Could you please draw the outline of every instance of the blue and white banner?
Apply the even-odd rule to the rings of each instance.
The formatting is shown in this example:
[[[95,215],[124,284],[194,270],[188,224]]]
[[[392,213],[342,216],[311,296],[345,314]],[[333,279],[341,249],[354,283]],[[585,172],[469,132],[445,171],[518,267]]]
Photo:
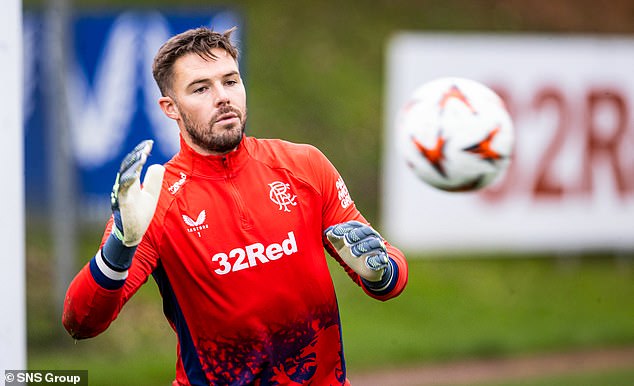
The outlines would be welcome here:
[[[66,97],[72,142],[71,147],[77,167],[77,180],[82,202],[87,203],[94,199],[107,203],[114,176],[124,155],[143,139],[154,138],[155,144],[150,163],[164,163],[178,151],[178,129],[174,121],[164,116],[158,105],[159,91],[152,76],[152,62],[159,47],[171,36],[190,28],[206,26],[220,32],[237,25],[239,29],[231,36],[239,46],[242,23],[237,13],[230,10],[211,11],[184,13],[137,12],[80,14],[73,18],[69,29],[71,55],[68,59],[66,81]],[[42,161],[50,148],[45,142],[47,137],[46,106],[41,79],[44,58],[42,18],[38,15],[25,15],[24,32],[25,58],[24,113],[26,149],[26,179],[27,201],[45,201],[49,177]]]

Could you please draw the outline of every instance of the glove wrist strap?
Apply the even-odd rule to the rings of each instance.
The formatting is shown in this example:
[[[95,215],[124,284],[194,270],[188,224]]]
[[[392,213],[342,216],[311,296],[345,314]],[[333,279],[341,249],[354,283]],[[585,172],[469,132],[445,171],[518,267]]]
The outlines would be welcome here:
[[[106,241],[102,249],[102,253],[103,259],[107,266],[115,271],[121,272],[126,271],[130,267],[134,253],[135,253],[137,246],[128,247],[124,245],[122,241],[117,236],[118,229],[115,227]]]
[[[370,281],[363,278],[361,279],[365,287],[370,291],[374,293],[379,295],[387,293],[393,289],[396,283],[398,276],[398,269],[396,265],[392,259],[388,258],[389,263],[379,281]]]

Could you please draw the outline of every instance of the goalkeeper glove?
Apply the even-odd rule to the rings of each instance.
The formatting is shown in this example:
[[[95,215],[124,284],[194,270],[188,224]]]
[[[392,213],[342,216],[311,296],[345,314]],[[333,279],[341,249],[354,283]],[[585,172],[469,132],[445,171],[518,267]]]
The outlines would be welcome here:
[[[393,270],[389,260],[385,246],[379,233],[368,225],[362,223],[357,221],[350,221],[332,226],[326,229],[325,234],[328,239],[344,262],[363,279],[364,283],[370,288],[376,290],[381,289],[391,282]]]
[[[141,189],[140,178],[141,171],[153,146],[153,140],[145,140],[138,145],[123,159],[111,193],[111,206],[114,220],[111,233],[102,249],[103,258],[110,267],[116,271],[124,271],[129,268],[137,245],[139,244],[153,217],[160,194],[164,172],[164,167],[158,164],[152,165],[147,169],[143,187]]]

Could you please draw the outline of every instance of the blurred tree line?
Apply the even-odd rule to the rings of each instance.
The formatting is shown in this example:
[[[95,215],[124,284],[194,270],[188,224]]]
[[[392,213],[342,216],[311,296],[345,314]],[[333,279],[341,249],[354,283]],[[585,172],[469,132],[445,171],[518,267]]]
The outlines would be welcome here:
[[[219,1],[213,0],[184,0],[176,2],[161,0],[68,0],[72,10],[80,11],[138,9],[191,9],[215,7],[232,7],[242,13],[245,27],[242,32],[245,55],[243,63],[248,96],[249,118],[248,130],[251,135],[262,137],[277,137],[292,141],[310,143],[321,149],[331,160],[342,174],[357,205],[370,221],[377,222],[381,178],[381,166],[384,120],[384,59],[389,39],[396,31],[546,33],[573,33],[634,34],[634,0],[595,1],[587,0],[417,0],[322,0],[318,1],[252,0]],[[24,0],[25,9],[35,10],[45,8],[47,0]]]

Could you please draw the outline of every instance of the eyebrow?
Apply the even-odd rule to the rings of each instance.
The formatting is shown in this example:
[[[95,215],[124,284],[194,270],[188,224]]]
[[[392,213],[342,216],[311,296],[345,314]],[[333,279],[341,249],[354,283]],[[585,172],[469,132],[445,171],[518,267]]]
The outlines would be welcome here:
[[[209,79],[207,78],[203,78],[199,79],[196,79],[190,82],[186,87],[187,89],[193,86],[198,84],[209,83]]]
[[[209,78],[198,78],[200,79],[195,79],[185,86],[188,88],[194,85],[201,83],[209,83]],[[238,76],[239,72],[234,70],[227,73],[222,76],[222,78],[228,78],[234,76]]]

